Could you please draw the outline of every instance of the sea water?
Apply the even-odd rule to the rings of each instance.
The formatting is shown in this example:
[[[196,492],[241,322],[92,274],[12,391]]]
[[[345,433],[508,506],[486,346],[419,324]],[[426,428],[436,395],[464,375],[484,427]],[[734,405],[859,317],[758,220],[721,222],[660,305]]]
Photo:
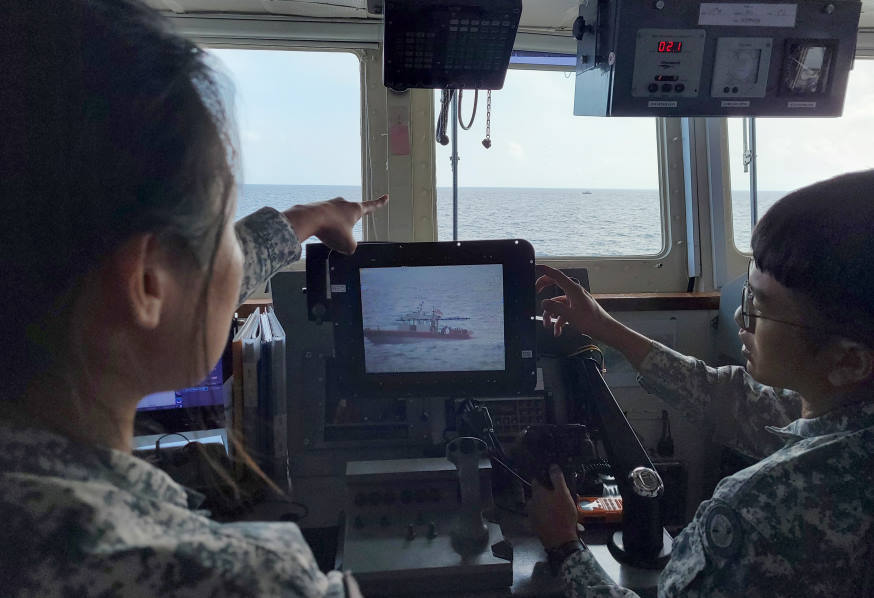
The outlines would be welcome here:
[[[458,239],[471,240],[522,238],[531,242],[538,256],[645,256],[660,254],[667,243],[663,231],[663,215],[658,190],[461,187],[458,193]],[[292,206],[338,197],[353,201],[362,201],[361,186],[293,185],[260,185],[244,184],[238,200],[237,217],[242,217],[266,205],[282,210]],[[736,245],[743,250],[748,250],[751,224],[748,192],[733,190],[732,217]],[[437,191],[438,240],[452,240],[452,188],[439,187]],[[785,192],[779,191],[759,191],[759,217]],[[357,239],[361,238],[361,223],[353,229]]]

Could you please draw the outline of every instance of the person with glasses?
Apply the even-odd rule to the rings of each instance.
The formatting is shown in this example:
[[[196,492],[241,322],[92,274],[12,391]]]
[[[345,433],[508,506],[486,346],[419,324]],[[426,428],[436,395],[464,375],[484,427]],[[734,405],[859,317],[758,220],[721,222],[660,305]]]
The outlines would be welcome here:
[[[714,367],[670,349],[626,327],[606,313],[588,293],[557,270],[541,265],[537,291],[557,284],[566,294],[542,302],[545,325],[553,325],[555,335],[567,324],[618,349],[639,372],[642,386],[697,422],[703,435],[724,439],[761,461],[720,481],[711,498],[701,503],[689,525],[675,539],[672,556],[659,578],[658,596],[874,596],[874,425],[874,203],[874,170],[847,174],[797,190],[778,201],[760,220],[752,235],[753,257],[736,314],[745,365]],[[536,486],[529,506],[532,523],[547,551],[560,551],[567,596],[634,596],[630,590],[615,586],[576,537],[576,509],[559,470],[552,480],[555,491]]]

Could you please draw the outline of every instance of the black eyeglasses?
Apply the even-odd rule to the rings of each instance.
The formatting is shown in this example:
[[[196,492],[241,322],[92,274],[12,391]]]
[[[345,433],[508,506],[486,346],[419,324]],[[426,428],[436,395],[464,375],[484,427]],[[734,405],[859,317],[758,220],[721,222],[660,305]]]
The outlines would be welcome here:
[[[743,328],[751,333],[755,333],[756,324],[756,320],[763,319],[788,325],[800,328],[819,330],[820,328],[766,316],[759,313],[754,313],[753,302],[753,291],[749,283],[749,279],[753,264],[753,260],[749,261],[747,281],[744,284],[742,289],[741,312]]]

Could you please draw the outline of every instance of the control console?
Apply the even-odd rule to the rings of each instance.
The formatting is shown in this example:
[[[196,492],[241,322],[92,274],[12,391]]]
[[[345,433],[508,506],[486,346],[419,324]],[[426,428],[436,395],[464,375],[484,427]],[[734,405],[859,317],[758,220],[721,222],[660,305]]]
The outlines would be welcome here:
[[[510,587],[512,583],[512,562],[494,555],[491,547],[502,542],[503,536],[498,525],[485,520],[479,552],[471,551],[469,542],[463,556],[458,549],[459,515],[470,514],[472,501],[478,501],[480,511],[493,505],[491,486],[491,464],[487,458],[480,457],[474,462],[478,472],[478,484],[465,484],[467,490],[478,487],[478,496],[465,496],[467,506],[463,507],[459,471],[453,463],[444,458],[361,461],[348,462],[346,472],[347,495],[345,511],[346,515],[341,568],[353,571],[365,595],[389,595],[420,592],[443,592]]]

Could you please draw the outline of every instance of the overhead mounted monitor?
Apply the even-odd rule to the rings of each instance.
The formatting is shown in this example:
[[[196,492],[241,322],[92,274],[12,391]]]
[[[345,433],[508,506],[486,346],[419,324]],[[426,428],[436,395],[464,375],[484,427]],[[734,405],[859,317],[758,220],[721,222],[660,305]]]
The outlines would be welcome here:
[[[323,251],[323,246],[309,245],[307,256],[307,296],[311,317],[317,313],[333,322],[335,354],[331,377],[342,394],[358,396],[460,396],[464,394],[504,395],[530,393],[536,384],[534,266],[533,247],[523,240],[427,243],[363,243],[352,257]]]
[[[401,91],[410,88],[443,89],[502,89],[522,11],[522,0],[386,0],[383,5],[384,17],[384,85]]]

